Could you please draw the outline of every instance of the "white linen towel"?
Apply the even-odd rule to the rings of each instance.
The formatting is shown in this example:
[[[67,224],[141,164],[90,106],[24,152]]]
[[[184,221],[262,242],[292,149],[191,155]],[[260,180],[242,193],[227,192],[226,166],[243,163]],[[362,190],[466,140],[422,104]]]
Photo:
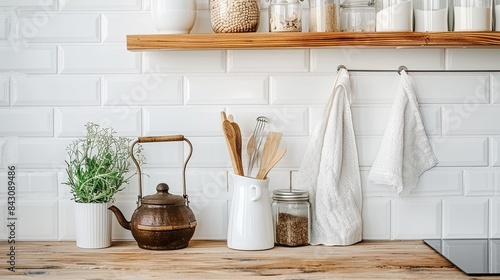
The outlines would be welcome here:
[[[393,104],[389,118],[378,154],[369,173],[369,180],[377,184],[383,184],[395,187],[400,197],[407,195],[417,185],[420,176],[427,170],[435,166],[438,162],[429,143],[421,118],[418,104],[411,79],[403,69],[400,73],[401,78]]]
[[[362,220],[361,215],[362,197],[358,158],[350,107],[350,83],[347,69],[341,69],[335,81],[333,91],[329,99],[321,121],[315,129],[311,137],[294,184],[295,188],[308,190],[310,195],[311,210],[311,245],[317,245],[321,244],[330,246],[337,245],[350,245],[362,240]]]

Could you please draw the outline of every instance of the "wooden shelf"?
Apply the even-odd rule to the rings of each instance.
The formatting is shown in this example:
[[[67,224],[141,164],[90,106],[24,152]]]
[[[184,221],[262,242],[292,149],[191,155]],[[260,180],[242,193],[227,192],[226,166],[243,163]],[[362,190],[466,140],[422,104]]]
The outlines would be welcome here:
[[[289,48],[316,48],[339,47],[444,47],[500,47],[500,32],[443,32],[433,33],[411,32],[379,32],[361,33],[339,32],[319,32],[315,33],[305,32],[291,33],[228,33],[206,34],[180,34],[134,35],[127,35],[127,48],[131,51],[164,50],[195,50],[218,49],[266,49]]]

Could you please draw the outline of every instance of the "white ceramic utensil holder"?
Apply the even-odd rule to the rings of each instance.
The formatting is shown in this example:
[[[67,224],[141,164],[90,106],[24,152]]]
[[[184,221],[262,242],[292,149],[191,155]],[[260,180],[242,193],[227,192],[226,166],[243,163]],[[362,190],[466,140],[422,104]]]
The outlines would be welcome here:
[[[236,175],[231,173],[230,176],[231,181],[230,186],[233,191],[229,215],[227,244],[229,248],[239,250],[264,250],[274,248],[274,235],[272,215],[271,204],[268,191],[269,179],[263,180]]]

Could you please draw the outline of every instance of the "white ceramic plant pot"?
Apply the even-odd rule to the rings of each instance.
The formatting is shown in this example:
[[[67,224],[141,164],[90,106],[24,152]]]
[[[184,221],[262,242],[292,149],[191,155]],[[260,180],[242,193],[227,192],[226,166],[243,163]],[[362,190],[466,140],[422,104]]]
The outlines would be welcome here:
[[[112,218],[110,209],[108,211],[109,203],[75,203],[75,220],[76,242],[77,247],[84,248],[105,248],[111,246]]]
[[[153,23],[158,32],[169,34],[186,34],[190,32],[194,25],[196,19],[197,11],[196,0],[151,0],[151,12]]]

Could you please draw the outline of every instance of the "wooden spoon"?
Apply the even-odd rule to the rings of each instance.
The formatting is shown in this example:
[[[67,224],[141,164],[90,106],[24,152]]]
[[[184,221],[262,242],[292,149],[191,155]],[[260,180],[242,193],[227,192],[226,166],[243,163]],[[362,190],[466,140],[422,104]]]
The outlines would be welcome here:
[[[226,121],[227,120],[226,113],[223,111],[221,111],[220,115],[221,113],[221,119],[222,121]]]
[[[227,120],[224,120],[222,124],[227,146],[231,160],[233,168],[234,173],[238,175],[242,175],[243,174],[241,160],[238,161],[237,156],[236,134],[234,130],[234,128],[230,122],[226,119]]]
[[[235,133],[234,135],[235,137],[235,141],[236,151],[235,158],[237,162],[238,172],[239,175],[244,176],[243,166],[242,161],[242,140],[241,131],[239,125],[235,122],[231,122],[231,124]]]
[[[275,154],[264,169],[260,169],[264,171],[261,172],[259,169],[259,173],[258,173],[256,178],[259,179],[265,179],[267,175],[270,171],[281,159],[285,154],[286,152],[286,147]]]

